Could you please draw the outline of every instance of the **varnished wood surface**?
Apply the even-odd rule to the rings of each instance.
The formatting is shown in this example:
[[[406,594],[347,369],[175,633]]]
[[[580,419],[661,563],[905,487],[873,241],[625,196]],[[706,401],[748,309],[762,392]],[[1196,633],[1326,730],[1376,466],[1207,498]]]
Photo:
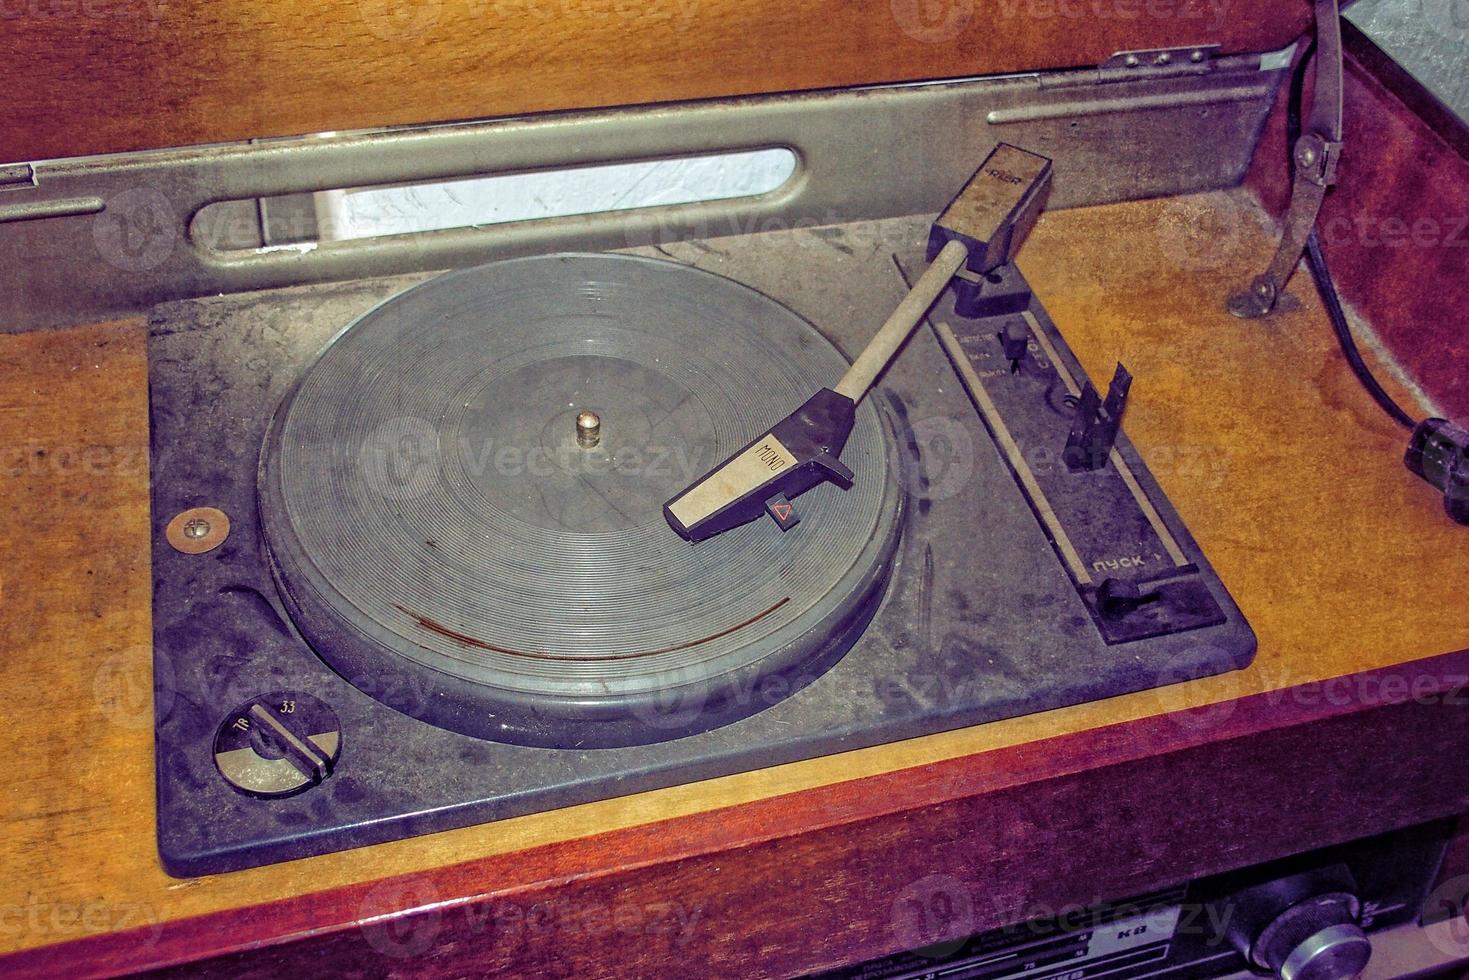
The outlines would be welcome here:
[[[1243,195],[1215,195],[1047,214],[1027,246],[1022,265],[1091,374],[1103,378],[1122,357],[1137,376],[1128,430],[1261,637],[1260,655],[1250,670],[1103,702],[745,775],[213,878],[177,882],[164,876],[154,855],[149,687],[146,473],[140,463],[146,435],[144,342],[140,323],[0,338],[0,445],[4,445],[4,656],[0,660],[0,737],[5,740],[9,784],[0,804],[0,941],[14,951],[358,886],[363,889],[302,901],[305,919],[280,919],[316,932],[424,902],[424,895],[372,888],[377,878],[422,875],[472,859],[495,858],[487,873],[599,880],[639,857],[635,847],[515,854],[530,848],[793,793],[761,806],[740,831],[753,840],[827,826],[890,806],[889,796],[870,788],[835,812],[806,794],[816,787],[1019,746],[1024,754],[967,759],[956,779],[988,778],[1010,786],[1082,772],[1141,734],[1127,727],[1095,740],[1083,733],[1107,725],[1270,691],[1248,717],[1267,724],[1272,711],[1324,715],[1371,693],[1350,681],[1347,701],[1312,682],[1469,648],[1469,621],[1456,587],[1469,571],[1462,530],[1447,523],[1433,494],[1401,468],[1401,435],[1374,407],[1341,361],[1308,283],[1292,283],[1295,304],[1268,327],[1233,320],[1219,306],[1239,267],[1263,262],[1272,244],[1255,221],[1241,221],[1226,250],[1193,247],[1186,232],[1203,215],[1256,213]],[[1457,787],[1376,801],[1361,811],[1386,821],[1454,802]],[[1212,745],[1241,714],[1227,707],[1186,713],[1185,741]],[[1401,754],[1422,745],[1442,716],[1414,714],[1401,719]],[[1077,842],[1042,828],[1016,837],[1019,860],[1029,848],[1067,849]],[[257,941],[269,932],[275,913],[263,909],[215,927],[227,935],[244,921]],[[996,798],[988,819],[1023,821],[1023,800]],[[166,930],[132,932],[133,952],[162,951]],[[1319,736],[1338,763],[1354,743],[1349,730]],[[1147,855],[1149,812],[1137,812],[1142,841],[1129,866],[1178,854]],[[670,840],[656,827],[644,839],[699,850],[715,839]],[[1359,751],[1372,753],[1392,729],[1377,727]],[[686,884],[713,887],[718,860]],[[1177,769],[1180,794],[1204,770]],[[877,830],[891,840],[912,818]],[[1228,768],[1246,764],[1228,753],[1213,759]],[[1061,747],[1029,744],[1071,734]],[[1305,753],[1286,738],[1273,751]],[[1168,786],[1168,767],[1147,777]]]
[[[987,929],[1177,885],[1183,880],[1397,828],[1406,812],[1430,818],[1469,809],[1469,778],[1442,778],[1441,758],[1469,753],[1469,652],[1358,675],[1324,699],[1270,692],[1199,710],[1167,714],[554,845],[525,853],[499,855],[274,903],[15,955],[5,964],[19,977],[147,970],[161,976],[293,977],[323,967],[338,975],[538,976],[792,976],[962,938]]]
[[[104,152],[570,109],[1097,64],[1117,51],[1218,42],[1226,52],[1275,50],[1297,37],[1310,21],[1306,1],[1227,3],[1216,0],[809,0],[318,0],[94,0],[79,4],[29,0],[0,7],[0,92],[0,163]]]

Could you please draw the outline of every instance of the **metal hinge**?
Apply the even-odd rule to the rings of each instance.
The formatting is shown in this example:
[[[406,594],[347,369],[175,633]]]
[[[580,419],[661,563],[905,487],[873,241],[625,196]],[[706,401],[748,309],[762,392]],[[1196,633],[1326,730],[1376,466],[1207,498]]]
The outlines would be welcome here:
[[[1049,87],[1090,84],[1096,85],[1121,82],[1208,74],[1216,68],[1215,59],[1220,46],[1217,42],[1177,47],[1144,49],[1117,52],[1095,68],[1044,74],[1041,78],[1042,88]]]
[[[1300,178],[1322,187],[1329,187],[1335,182],[1337,167],[1343,145],[1342,139],[1330,139],[1319,133],[1304,133],[1298,140],[1294,148],[1294,161]]]

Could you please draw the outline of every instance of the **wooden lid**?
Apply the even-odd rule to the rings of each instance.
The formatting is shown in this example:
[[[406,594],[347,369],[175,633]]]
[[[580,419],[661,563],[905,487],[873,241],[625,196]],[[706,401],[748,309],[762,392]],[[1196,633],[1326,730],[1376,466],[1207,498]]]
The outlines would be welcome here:
[[[1225,54],[1279,49],[1310,25],[1307,2],[1196,0],[467,0],[104,0],[83,4],[21,3],[0,14],[7,49],[0,70],[0,164],[97,153],[558,110],[1093,65],[1121,51],[1218,43]]]

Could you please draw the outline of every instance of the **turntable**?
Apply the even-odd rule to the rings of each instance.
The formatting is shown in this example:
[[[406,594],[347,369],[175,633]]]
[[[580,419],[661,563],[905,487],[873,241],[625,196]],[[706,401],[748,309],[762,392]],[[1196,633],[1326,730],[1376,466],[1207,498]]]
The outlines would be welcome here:
[[[870,2],[266,3],[13,5],[1,158],[0,442],[6,449],[8,798],[0,973],[42,977],[150,972],[513,975],[820,975],[821,971],[1212,972],[1366,954],[1387,974],[1407,943],[1427,970],[1467,954],[1434,947],[1461,911],[1469,847],[1443,846],[1469,804],[1461,769],[1469,621],[1453,587],[1469,572],[1455,520],[1469,519],[1464,250],[1453,218],[1469,214],[1469,131],[1403,67],[1340,19],[1336,3],[1220,5]],[[976,171],[996,171],[949,276],[946,208]],[[1189,929],[1189,909],[1220,913],[1229,937]]]
[[[1252,631],[1120,429],[1130,378],[1121,366],[1104,403],[1013,261],[1050,185],[1049,162],[1004,145],[932,229],[913,218],[602,254],[542,254],[447,274],[168,303],[155,311],[150,345],[159,850],[172,875],[225,871],[711,777],[1129,692],[1245,666],[1255,651]],[[847,406],[841,439],[824,441],[809,405],[813,391]],[[739,515],[702,531],[677,502],[719,485],[727,496],[697,513]],[[912,282],[915,290],[880,334],[889,349],[849,365]],[[859,389],[831,383],[867,370]]]

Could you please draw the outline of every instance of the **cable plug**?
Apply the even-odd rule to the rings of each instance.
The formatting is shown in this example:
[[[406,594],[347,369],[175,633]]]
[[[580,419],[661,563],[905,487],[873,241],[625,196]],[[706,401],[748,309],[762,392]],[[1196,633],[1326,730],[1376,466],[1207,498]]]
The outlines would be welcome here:
[[[1445,512],[1460,525],[1469,525],[1469,432],[1443,419],[1431,418],[1416,425],[1404,462],[1408,469],[1443,492]]]

